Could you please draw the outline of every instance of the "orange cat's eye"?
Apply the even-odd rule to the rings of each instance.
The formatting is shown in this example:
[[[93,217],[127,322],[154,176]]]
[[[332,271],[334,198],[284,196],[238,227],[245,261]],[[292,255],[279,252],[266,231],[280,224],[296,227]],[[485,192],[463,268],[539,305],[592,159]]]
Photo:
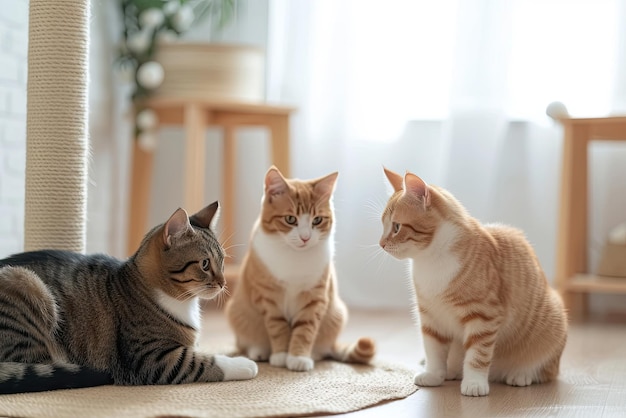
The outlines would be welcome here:
[[[400,225],[401,224],[393,222],[395,223],[392,224],[393,231],[394,233],[398,233],[400,229]]]
[[[296,225],[297,223],[297,219],[296,217],[291,215],[287,215],[286,217],[285,215],[285,222],[290,225]]]
[[[315,217],[312,222],[312,225],[316,226],[320,224],[323,220],[323,218],[318,216],[319,217]]]

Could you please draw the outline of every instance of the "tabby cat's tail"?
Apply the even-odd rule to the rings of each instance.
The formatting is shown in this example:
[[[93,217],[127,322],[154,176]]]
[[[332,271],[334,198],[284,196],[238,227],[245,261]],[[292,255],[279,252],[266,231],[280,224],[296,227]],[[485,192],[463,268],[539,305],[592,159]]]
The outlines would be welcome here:
[[[62,389],[73,389],[113,384],[113,380],[111,376],[102,372],[76,365],[68,364],[31,364],[11,362],[4,362],[0,364],[0,394],[11,394],[29,392],[38,392]]]
[[[368,364],[373,358],[376,351],[375,343],[371,338],[361,337],[354,344],[345,345],[335,344],[332,355],[335,360],[351,363],[359,363]]]

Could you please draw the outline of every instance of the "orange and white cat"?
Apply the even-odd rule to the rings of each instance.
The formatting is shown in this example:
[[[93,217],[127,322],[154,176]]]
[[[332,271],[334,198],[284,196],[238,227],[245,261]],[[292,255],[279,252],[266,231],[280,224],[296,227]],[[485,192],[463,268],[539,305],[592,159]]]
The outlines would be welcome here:
[[[311,180],[285,179],[276,167],[271,167],[265,177],[265,189],[260,215],[253,228],[249,248],[242,265],[242,272],[226,308],[228,320],[236,336],[237,347],[243,354],[256,361],[269,361],[272,366],[283,367],[296,371],[307,371],[312,369],[316,360],[331,358],[341,361],[367,363],[373,358],[375,350],[374,342],[368,338],[362,338],[352,345],[340,345],[336,341],[347,319],[347,308],[339,297],[333,260],[334,253],[333,230],[334,218],[332,197],[338,173]]]
[[[558,375],[560,358],[567,338],[567,317],[560,297],[550,286],[531,246],[520,230],[500,224],[481,225],[447,190],[427,184],[417,176],[408,172],[403,176],[386,169],[385,173],[394,190],[382,215],[384,229],[380,242],[382,248],[397,259],[410,259],[412,263],[412,277],[415,288],[426,357],[425,371],[414,376],[418,386],[439,386],[446,380],[461,379],[461,394],[471,396],[483,396],[489,394],[489,381],[499,381],[515,386],[523,386],[552,380]]]

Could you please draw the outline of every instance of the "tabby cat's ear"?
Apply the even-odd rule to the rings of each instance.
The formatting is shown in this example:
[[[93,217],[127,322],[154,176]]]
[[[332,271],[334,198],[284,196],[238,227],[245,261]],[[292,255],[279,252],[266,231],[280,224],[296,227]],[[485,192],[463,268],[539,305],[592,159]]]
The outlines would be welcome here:
[[[395,193],[396,192],[403,190],[403,180],[402,176],[384,167],[383,167],[385,175],[394,189]]]
[[[189,220],[187,213],[184,209],[178,208],[165,224],[163,231],[163,243],[166,248],[171,248],[171,236],[175,235],[181,232],[186,230],[190,227]]]
[[[270,199],[274,196],[280,195],[288,191],[288,186],[284,178],[278,169],[273,165],[266,174],[265,179],[265,193]]]
[[[190,221],[199,226],[203,228],[209,228],[214,230],[217,223],[219,216],[218,217],[219,204],[217,200],[199,211],[190,217]]]
[[[315,181],[314,186],[314,193],[322,200],[329,200],[331,197],[335,187],[336,181],[338,176],[338,172],[333,172],[335,173],[330,174]]]
[[[428,185],[418,176],[407,171],[404,178],[404,188],[407,194],[417,198],[424,203],[424,207],[429,206],[430,202],[430,194]]]

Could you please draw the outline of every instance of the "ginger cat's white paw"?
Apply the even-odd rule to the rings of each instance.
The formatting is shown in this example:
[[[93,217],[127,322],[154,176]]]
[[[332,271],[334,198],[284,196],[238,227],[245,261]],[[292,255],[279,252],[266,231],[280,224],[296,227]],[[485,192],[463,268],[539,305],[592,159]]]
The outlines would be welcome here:
[[[279,353],[274,353],[270,356],[269,361],[270,365],[276,367],[285,367],[287,364],[287,358],[288,354],[285,352],[277,352]]]
[[[461,383],[461,393],[466,396],[485,396],[489,394],[489,384],[487,379],[479,378],[464,378]]]
[[[443,373],[422,372],[417,374],[414,378],[414,383],[419,386],[430,387],[436,386],[440,386],[444,381],[444,377]]]
[[[525,372],[519,372],[506,377],[506,384],[513,386],[528,386],[532,384],[533,380],[531,373]]]
[[[244,357],[230,357],[222,355],[215,355],[215,363],[222,371],[224,375],[223,381],[238,380],[246,380],[254,378],[258,372],[258,365],[253,361]]]
[[[271,349],[257,346],[252,346],[247,349],[247,354],[246,352],[247,357],[254,361],[267,361],[270,355],[270,350]]]
[[[314,366],[314,362],[312,358],[305,356],[297,356],[287,355],[286,361],[286,365],[289,370],[296,371],[308,371],[312,370]]]

